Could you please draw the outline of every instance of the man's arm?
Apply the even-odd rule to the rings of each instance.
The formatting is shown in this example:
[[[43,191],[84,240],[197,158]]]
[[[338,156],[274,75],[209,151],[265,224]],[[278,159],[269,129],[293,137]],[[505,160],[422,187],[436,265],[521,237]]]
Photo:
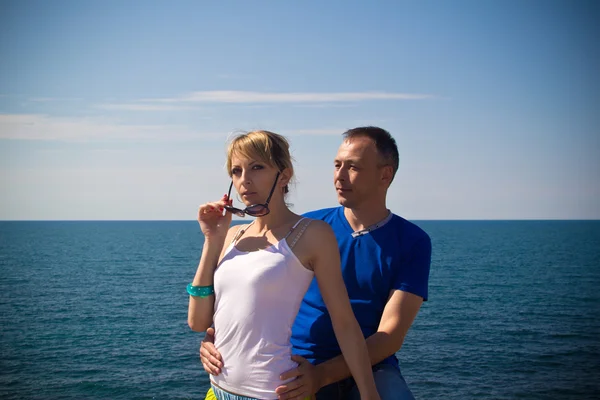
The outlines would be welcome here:
[[[374,365],[400,350],[405,337],[421,306],[423,298],[414,294],[399,290],[393,290],[384,309],[377,332],[366,339],[367,347],[371,364]],[[322,387],[352,376],[343,356],[341,355],[315,366],[298,356],[293,356],[294,361],[298,362],[300,366],[281,375],[282,380],[294,378],[296,379],[277,388],[276,392],[281,400],[293,400],[302,399],[309,394],[314,394]]]
[[[400,350],[405,337],[417,314],[423,302],[423,298],[411,293],[399,290],[393,290],[384,309],[377,332],[366,339],[371,364],[374,365]],[[342,355],[341,355],[316,366],[316,375],[320,377],[319,387],[322,387],[346,378],[350,376],[350,372]]]

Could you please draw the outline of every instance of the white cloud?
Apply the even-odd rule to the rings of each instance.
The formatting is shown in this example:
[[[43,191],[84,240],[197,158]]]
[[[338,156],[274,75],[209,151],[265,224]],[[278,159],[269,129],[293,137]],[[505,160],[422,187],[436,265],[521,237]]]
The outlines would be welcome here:
[[[129,104],[125,103],[123,104],[104,104],[96,105],[95,108],[110,110],[138,111],[172,111],[193,110],[197,110],[201,108],[197,107],[179,105],[157,104],[149,104],[131,103]]]
[[[78,142],[101,141],[179,141],[211,139],[226,140],[236,132],[202,132],[192,130],[184,126],[172,125],[131,125],[121,124],[111,121],[86,118],[61,118],[38,114],[0,114],[0,139],[25,140],[37,140]],[[348,128],[328,128],[324,129],[290,129],[285,131],[290,135],[299,136],[323,136],[340,135]]]
[[[353,103],[343,103],[345,104],[339,103],[312,103],[310,104],[295,104],[294,107],[299,108],[352,108],[357,107],[357,104]]]
[[[33,98],[29,98],[28,100],[32,102],[52,102],[71,101],[80,101],[83,99],[79,98],[68,98],[48,97],[35,97]]]
[[[233,91],[199,91],[178,97],[170,98],[144,99],[143,101],[152,102],[178,103],[180,102],[225,103],[301,103],[354,102],[374,100],[419,100],[435,98],[435,96],[424,94],[392,93],[384,92],[335,92],[329,93],[307,92],[291,92],[287,93],[265,92]]]
[[[192,110],[199,109],[189,104],[196,103],[242,104],[246,106],[259,107],[276,104],[292,104],[296,107],[316,107],[320,108],[343,107],[355,107],[357,102],[377,100],[421,100],[438,98],[437,96],[425,94],[393,93],[385,92],[333,92],[329,93],[307,92],[291,92],[287,93],[267,92],[233,91],[197,91],[177,97],[157,98],[145,98],[130,103],[100,104],[94,107],[109,110],[142,111],[171,111]]]
[[[182,126],[172,125],[128,125],[102,120],[96,120],[88,118],[60,118],[36,114],[0,114],[0,139],[35,140],[74,141],[141,140],[155,141],[172,140],[192,140],[223,137],[223,133],[206,133],[194,131]]]

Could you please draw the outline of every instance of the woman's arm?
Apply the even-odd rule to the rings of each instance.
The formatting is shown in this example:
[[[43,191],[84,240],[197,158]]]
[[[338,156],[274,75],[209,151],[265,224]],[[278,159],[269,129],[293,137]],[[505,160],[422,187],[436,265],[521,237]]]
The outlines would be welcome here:
[[[379,399],[373,376],[370,359],[364,337],[352,310],[341,272],[339,250],[334,234],[329,225],[321,221],[312,221],[310,232],[304,235],[310,242],[310,246],[313,250],[312,265],[323,299],[330,314],[335,334],[345,359],[357,384],[362,399]]]
[[[200,206],[198,212],[198,220],[205,239],[199,264],[194,278],[192,282],[192,286],[211,286],[214,282],[214,272],[224,249],[224,243],[231,240],[238,227],[230,228],[232,216],[228,211],[223,216],[223,209],[224,201],[209,203]],[[193,296],[189,295],[188,318],[188,324],[192,330],[200,332],[206,331],[213,323],[214,307],[214,294],[205,297]]]

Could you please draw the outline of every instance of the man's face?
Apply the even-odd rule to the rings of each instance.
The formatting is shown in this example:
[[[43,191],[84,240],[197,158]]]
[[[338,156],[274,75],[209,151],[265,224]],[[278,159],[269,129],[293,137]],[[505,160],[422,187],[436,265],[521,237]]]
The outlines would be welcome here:
[[[339,203],[348,208],[356,208],[365,202],[371,200],[379,195],[382,183],[381,178],[381,169],[379,165],[379,156],[376,149],[375,143],[368,137],[357,137],[352,139],[344,141],[341,145],[334,161],[334,181]]]

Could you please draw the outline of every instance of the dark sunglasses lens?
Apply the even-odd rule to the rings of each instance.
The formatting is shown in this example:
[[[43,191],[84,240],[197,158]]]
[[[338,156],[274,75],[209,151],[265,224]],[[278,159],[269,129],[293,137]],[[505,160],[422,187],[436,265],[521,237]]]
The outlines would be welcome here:
[[[246,209],[246,213],[247,213],[252,216],[258,217],[267,215],[270,211],[267,206],[260,204],[252,206],[251,206]]]
[[[230,206],[224,206],[225,209],[230,212],[238,216],[242,217],[246,216],[245,215],[244,211],[234,207]]]

